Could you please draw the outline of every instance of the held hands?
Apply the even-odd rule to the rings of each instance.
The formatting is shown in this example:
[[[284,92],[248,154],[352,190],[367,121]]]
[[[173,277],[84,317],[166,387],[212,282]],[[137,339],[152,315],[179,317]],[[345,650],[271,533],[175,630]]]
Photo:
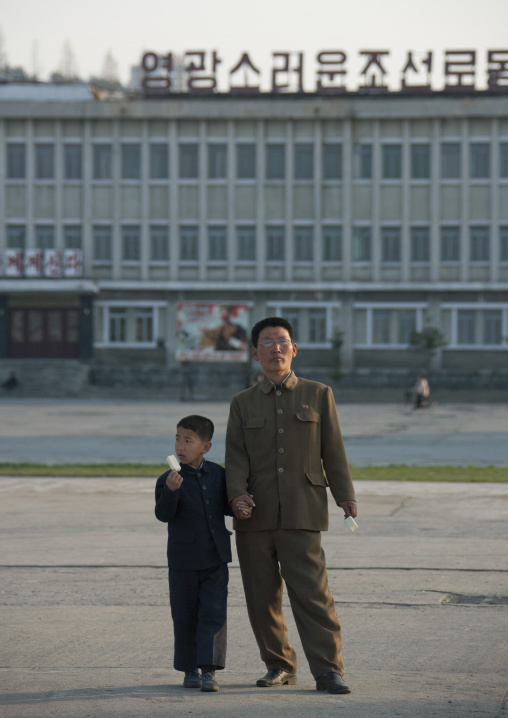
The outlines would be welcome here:
[[[183,481],[183,479],[179,473],[175,470],[171,470],[166,479],[166,485],[170,491],[175,491],[179,489]]]
[[[245,494],[236,497],[230,502],[235,518],[242,520],[250,518],[252,510],[255,506],[252,495]]]
[[[357,518],[357,505],[355,501],[346,501],[342,502],[338,502],[338,506],[343,509],[346,519],[349,515],[353,518]]]

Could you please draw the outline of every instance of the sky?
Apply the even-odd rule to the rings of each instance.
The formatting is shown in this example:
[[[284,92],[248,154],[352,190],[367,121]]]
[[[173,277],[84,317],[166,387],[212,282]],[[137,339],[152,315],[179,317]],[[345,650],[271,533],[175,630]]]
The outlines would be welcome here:
[[[260,70],[262,89],[269,90],[274,52],[304,52],[304,90],[315,90],[317,52],[339,50],[346,53],[346,86],[352,90],[358,89],[365,60],[359,53],[363,50],[389,50],[383,60],[387,82],[391,89],[399,89],[402,69],[410,49],[419,62],[429,50],[433,52],[432,89],[443,89],[444,50],[476,50],[476,89],[485,89],[486,50],[508,49],[508,0],[412,0],[351,0],[348,4],[337,0],[255,0],[247,4],[244,0],[155,0],[146,3],[129,3],[123,0],[9,0],[0,0],[0,29],[3,53],[10,67],[22,66],[30,75],[35,72],[42,81],[61,67],[64,46],[67,42],[72,49],[79,75],[83,80],[100,74],[109,51],[117,63],[119,79],[128,84],[132,66],[139,65],[143,52],[152,51],[161,55],[171,52],[179,54],[192,50],[216,51],[222,60],[218,72],[219,89],[227,90],[229,73],[245,51]]]

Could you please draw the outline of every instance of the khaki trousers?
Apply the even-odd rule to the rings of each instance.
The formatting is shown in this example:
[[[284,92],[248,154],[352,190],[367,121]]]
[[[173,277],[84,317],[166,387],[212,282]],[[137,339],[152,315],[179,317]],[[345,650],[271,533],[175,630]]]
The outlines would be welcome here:
[[[312,674],[316,678],[328,672],[344,674],[344,666],[341,654],[341,629],[333,598],[329,589],[324,552],[321,545],[321,535],[320,531],[288,530],[279,529],[271,531],[236,532],[236,542],[250,622],[260,650],[260,654],[268,669],[279,668],[295,674],[297,666],[297,655],[289,640],[287,626],[282,610],[283,579],[286,584],[289,600],[300,637]]]

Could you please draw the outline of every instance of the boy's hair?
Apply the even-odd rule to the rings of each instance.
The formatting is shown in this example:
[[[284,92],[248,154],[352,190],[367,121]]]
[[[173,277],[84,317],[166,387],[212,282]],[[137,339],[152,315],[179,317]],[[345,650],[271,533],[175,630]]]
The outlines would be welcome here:
[[[257,347],[259,336],[262,330],[267,327],[282,327],[288,331],[291,341],[293,341],[293,328],[289,321],[280,317],[268,317],[256,323],[252,329],[251,334],[251,340],[253,347]]]
[[[177,428],[180,427],[195,432],[203,442],[207,442],[211,441],[214,431],[214,423],[209,419],[199,415],[191,415],[181,419],[177,424]]]

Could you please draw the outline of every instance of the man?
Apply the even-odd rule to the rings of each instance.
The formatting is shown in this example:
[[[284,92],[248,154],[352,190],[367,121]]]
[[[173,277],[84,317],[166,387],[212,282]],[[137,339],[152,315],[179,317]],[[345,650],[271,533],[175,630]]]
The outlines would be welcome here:
[[[286,585],[293,613],[305,653],[318,690],[334,693],[349,693],[350,689],[343,680],[344,668],[341,652],[341,629],[328,583],[320,532],[328,529],[327,486],[346,516],[357,517],[357,506],[339,426],[333,393],[327,385],[295,377],[290,367],[297,352],[291,324],[283,318],[269,317],[257,323],[252,330],[252,356],[260,363],[265,375],[262,381],[236,395],[231,402],[226,439],[226,479],[228,495],[235,517],[236,541],[250,621],[268,673],[256,683],[261,687],[296,683],[297,655],[289,642],[287,628],[282,611],[283,579]],[[245,518],[239,505],[244,501],[254,508],[250,518]]]

